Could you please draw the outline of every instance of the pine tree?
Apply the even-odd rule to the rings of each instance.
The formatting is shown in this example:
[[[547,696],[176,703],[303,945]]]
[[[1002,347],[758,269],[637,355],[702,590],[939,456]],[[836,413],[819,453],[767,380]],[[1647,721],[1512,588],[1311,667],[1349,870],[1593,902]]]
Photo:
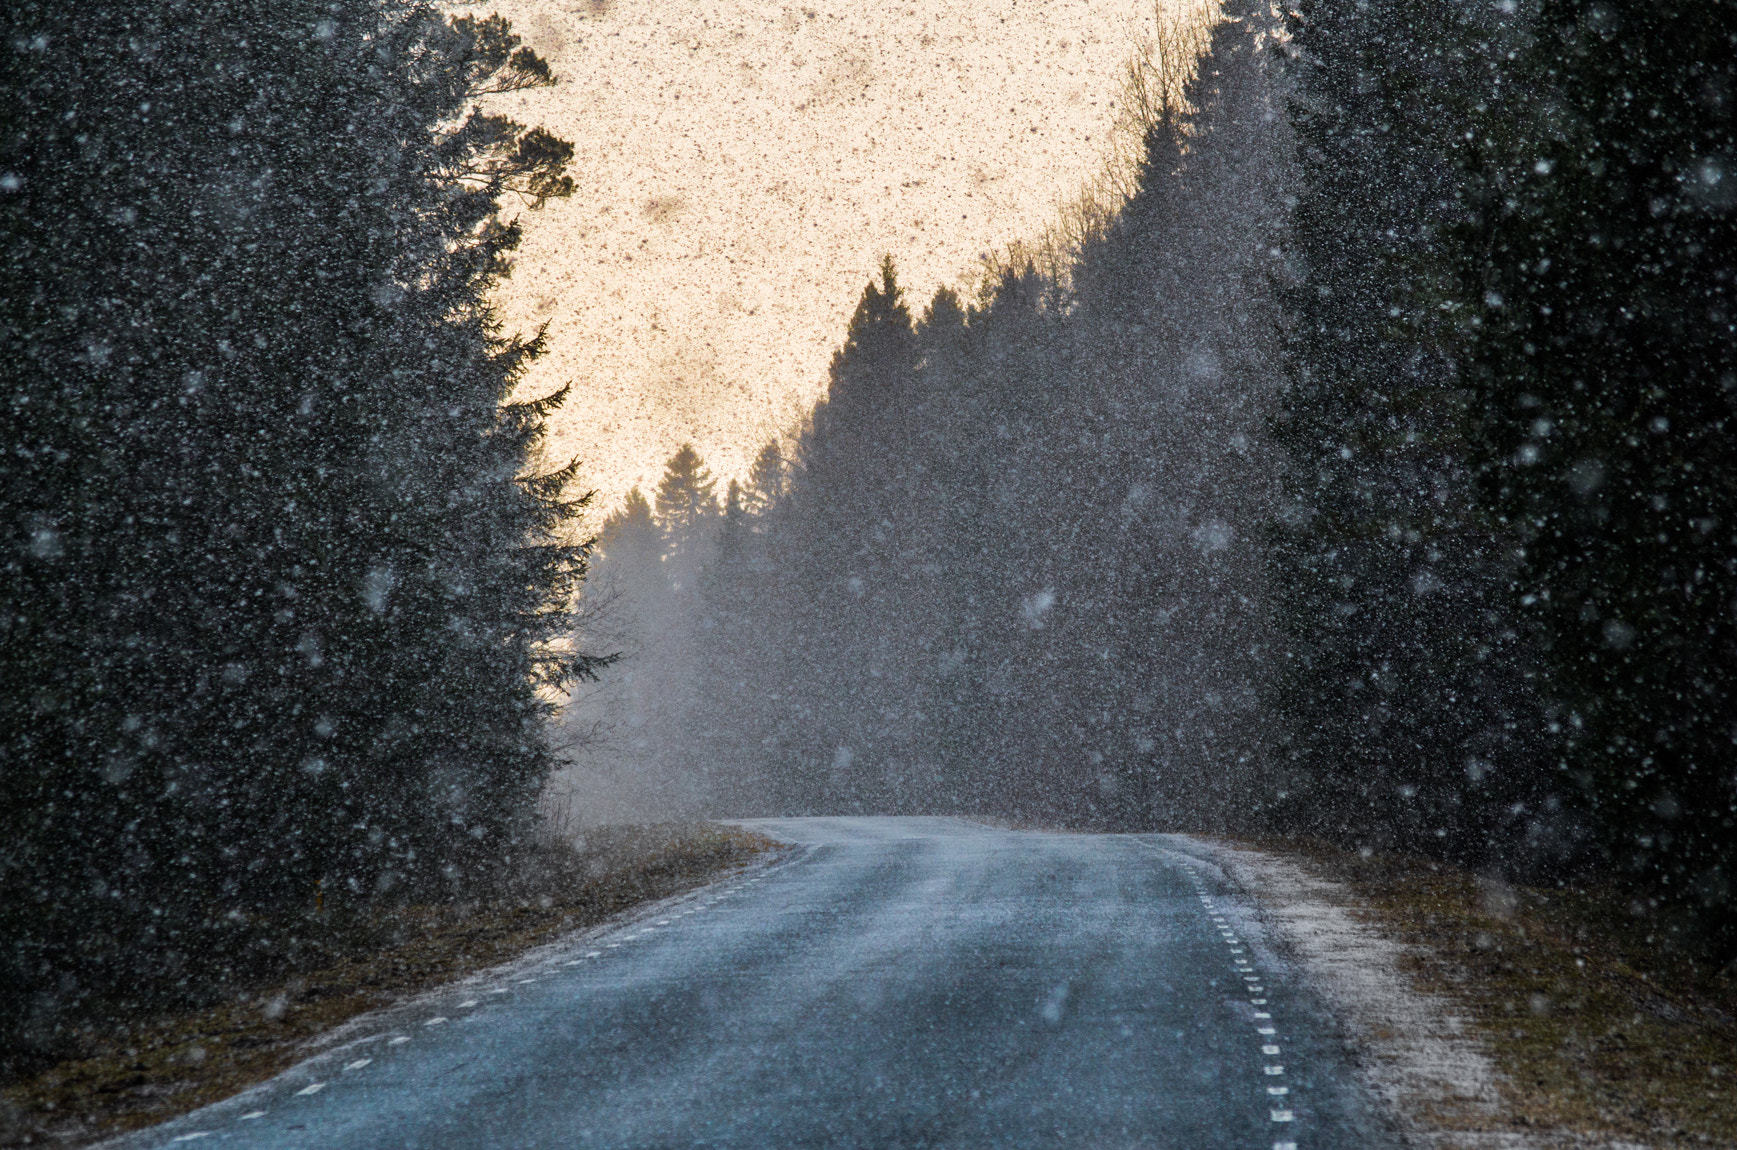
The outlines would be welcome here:
[[[226,0],[197,9],[25,2],[13,15],[8,130],[0,142],[7,284],[0,322],[10,420],[2,487],[11,552],[5,557],[5,804],[4,1027],[49,1043],[56,1011],[94,994],[198,994],[199,973],[241,953],[249,913],[302,905],[321,880],[337,899],[452,888],[513,853],[551,757],[539,727],[547,708],[538,692],[595,666],[554,643],[587,553],[570,534],[572,470],[524,475],[553,398],[501,406],[541,342],[503,337],[487,303],[520,233],[495,214],[508,193],[532,204],[570,192],[569,144],[469,107],[480,94],[550,83],[549,69],[497,20],[452,19],[397,0],[266,3]]]
[[[789,484],[789,473],[780,442],[774,438],[763,446],[751,467],[748,481],[742,491],[742,506],[745,513],[751,516],[761,517],[775,511],[783,501]]]
[[[1475,107],[1502,105],[1502,62],[1524,29],[1497,11],[1424,12],[1403,0],[1371,5],[1314,0],[1294,16],[1298,95],[1292,107],[1305,183],[1293,226],[1294,285],[1287,290],[1291,374],[1273,432],[1290,456],[1284,497],[1271,538],[1272,581],[1285,640],[1284,667],[1271,703],[1286,722],[1284,812],[1296,824],[1357,844],[1409,843],[1483,866],[1524,865],[1526,851],[1555,852],[1550,780],[1542,765],[1544,713],[1534,654],[1517,624],[1507,593],[1512,542],[1502,528],[1475,513],[1472,494],[1471,419],[1457,357],[1466,338],[1455,278],[1464,254],[1451,234],[1479,181],[1464,128]]]
[[[802,445],[802,480],[792,497],[800,506],[800,535],[808,546],[791,550],[793,602],[803,602],[802,642],[830,652],[797,694],[809,714],[809,752],[819,762],[848,764],[835,771],[843,810],[891,809],[896,788],[889,780],[888,711],[897,709],[885,680],[903,656],[893,639],[894,572],[889,551],[896,532],[888,516],[893,498],[888,462],[899,457],[905,439],[889,426],[907,397],[916,363],[916,348],[910,315],[890,256],[882,260],[880,283],[868,282],[831,366],[827,401],[816,409],[810,433]]]
[[[1469,249],[1462,289],[1477,327],[1468,376],[1475,393],[1482,504],[1518,537],[1520,606],[1546,643],[1563,744],[1560,765],[1598,821],[1602,848],[1729,947],[1737,936],[1737,781],[1729,770],[1737,700],[1737,626],[1728,607],[1737,584],[1737,454],[1731,434],[1737,383],[1737,291],[1730,262],[1737,243],[1732,157],[1737,154],[1737,5],[1546,0],[1537,19],[1538,34],[1514,66],[1516,86],[1535,95],[1518,110],[1477,120],[1488,189],[1461,234]]]
[[[719,512],[714,490],[716,482],[691,444],[683,444],[667,462],[656,493],[657,518],[672,547],[678,547],[685,541],[702,533]]]
[[[716,482],[692,444],[683,444],[667,462],[656,493],[657,522],[663,542],[665,571],[677,589],[694,587],[702,569],[710,562],[714,551],[720,512],[715,494]]]

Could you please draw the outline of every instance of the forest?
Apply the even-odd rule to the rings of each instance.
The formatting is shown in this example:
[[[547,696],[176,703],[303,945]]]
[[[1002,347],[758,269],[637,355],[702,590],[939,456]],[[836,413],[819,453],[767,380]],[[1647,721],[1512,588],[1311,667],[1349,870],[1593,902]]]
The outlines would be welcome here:
[[[1198,39],[1174,30],[1135,60],[1127,82],[1141,137],[1123,189],[1082,201],[1044,242],[1010,247],[971,292],[907,300],[890,258],[867,284],[833,361],[826,398],[722,494],[689,445],[672,457],[653,505],[637,492],[603,525],[599,577],[624,589],[650,637],[629,710],[644,769],[700,783],[727,813],[971,812],[1053,826],[1309,835],[1352,847],[1416,852],[1508,878],[1618,877],[1682,937],[1732,957],[1737,846],[1737,476],[1732,111],[1737,12],[1731,5],[1463,4],[1445,25],[1418,4],[1315,1],[1274,27],[1262,9],[1225,13]]]
[[[262,924],[281,908],[462,892],[523,850],[553,754],[544,730],[555,693],[599,664],[573,646],[570,602],[588,563],[571,467],[539,465],[544,418],[566,395],[514,397],[513,386],[542,343],[503,332],[487,301],[521,235],[499,210],[507,198],[531,207],[570,192],[571,143],[474,108],[479,94],[551,83],[548,67],[497,19],[454,18],[399,1],[68,5],[50,1],[9,8],[7,107],[0,147],[6,410],[4,636],[1,642],[0,1021],[9,1057],[55,1048],[82,1010],[140,1011],[203,998],[297,942]]]
[[[1737,6],[1728,0],[1299,1],[1279,17],[1247,5],[1147,46],[1128,71],[1134,151],[1041,242],[1010,245],[975,284],[909,300],[890,258],[872,275],[834,357],[825,399],[722,492],[691,445],[677,450],[653,499],[636,491],[590,534],[577,463],[546,458],[546,417],[585,389],[527,396],[517,386],[544,337],[505,331],[491,303],[522,234],[514,214],[571,194],[572,143],[476,107],[480,97],[556,81],[499,17],[454,16],[407,0],[227,0],[199,5],[23,0],[9,9],[0,151],[6,611],[0,653],[0,1025],[13,1051],[49,1050],[83,1013],[192,1001],[292,941],[259,925],[286,906],[463,897],[535,848],[541,795],[562,761],[562,703],[576,684],[633,675],[626,743],[655,778],[684,779],[706,814],[966,813],[1058,827],[1307,835],[1358,848],[1411,851],[1526,881],[1619,880],[1686,945],[1737,959],[1737,285]],[[605,592],[637,639],[623,646],[584,623]]]

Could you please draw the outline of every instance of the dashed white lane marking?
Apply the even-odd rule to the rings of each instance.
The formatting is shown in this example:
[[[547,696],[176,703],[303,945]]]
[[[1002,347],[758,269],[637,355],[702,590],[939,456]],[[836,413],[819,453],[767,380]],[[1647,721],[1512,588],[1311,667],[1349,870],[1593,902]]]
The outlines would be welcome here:
[[[1225,916],[1218,913],[1199,876],[1190,874],[1195,882],[1199,899],[1224,941],[1228,944],[1233,966],[1244,982],[1246,991],[1251,995],[1264,995],[1264,986],[1251,961],[1245,957],[1246,949]],[[1273,1016],[1267,1011],[1253,1011],[1256,1022],[1269,1024],[1256,1026],[1256,1033],[1264,1039],[1276,1035],[1276,1027],[1270,1024]],[[1294,1121],[1294,1111],[1269,1106],[1269,1118],[1272,1123],[1290,1123]],[[1291,1089],[1286,1085],[1266,1086],[1267,1097],[1274,1101],[1287,1098]],[[1284,1066],[1268,1064],[1263,1067],[1266,1076],[1282,1076],[1285,1072]],[[1272,1150],[1297,1150],[1297,1143],[1290,1141],[1274,1141]],[[1274,1056],[1280,1054],[1280,1047],[1269,1042],[1260,1046],[1263,1055]],[[1255,1006],[1266,1006],[1268,1001],[1263,997],[1250,997],[1249,1002]]]
[[[478,1000],[471,999],[463,1001],[458,1004],[458,1008],[463,1009],[471,1008],[479,1005]]]
[[[345,1065],[344,1069],[347,1071],[352,1071],[360,1069],[370,1064],[372,1060],[371,1058],[360,1058]]]
[[[187,1142],[212,1136],[211,1132],[199,1131],[178,1136],[170,1140],[175,1143]]]
[[[296,1092],[296,1096],[306,1096],[316,1094],[324,1088],[325,1083],[321,1082],[311,1084]]]
[[[601,951],[593,951],[587,953],[585,957],[590,958],[601,957]]]
[[[264,1116],[267,1112],[263,1110],[257,1110],[241,1115],[239,1120],[244,1121],[257,1119]]]
[[[388,1045],[395,1046],[410,1042],[410,1038],[406,1036],[400,1036],[392,1039],[388,1042]]]
[[[537,980],[532,977],[528,977],[515,980],[519,984],[526,984],[533,983]]]
[[[491,988],[487,993],[494,994],[505,994],[510,992],[507,988]]]
[[[437,1016],[426,1021],[423,1025],[430,1027],[445,1023],[448,1019],[444,1016]]]

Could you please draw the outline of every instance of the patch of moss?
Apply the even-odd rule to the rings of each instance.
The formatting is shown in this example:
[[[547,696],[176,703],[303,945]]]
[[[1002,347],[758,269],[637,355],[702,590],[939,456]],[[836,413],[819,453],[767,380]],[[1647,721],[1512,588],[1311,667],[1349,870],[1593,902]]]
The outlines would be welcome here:
[[[1303,858],[1314,870],[1351,888],[1382,932],[1412,948],[1411,973],[1421,989],[1450,996],[1475,1027],[1502,1072],[1512,1121],[1520,1127],[1566,1130],[1639,1141],[1661,1148],[1737,1147],[1737,977],[1698,954],[1680,949],[1648,900],[1616,886],[1546,889],[1507,885],[1420,858],[1361,854],[1307,839],[1268,839],[1249,843],[1263,850]]]
[[[636,905],[681,893],[744,865],[775,843],[733,828],[695,824],[595,830],[580,849],[553,848],[493,899],[456,904],[334,909],[293,926],[307,943],[298,950],[293,974],[271,982],[226,987],[226,1000],[207,1009],[88,1026],[68,1058],[0,1089],[0,1146],[82,1145],[118,1132],[155,1124],[236,1093],[280,1072],[306,1056],[308,1041],[353,1017],[503,962],[567,932],[594,926]]]

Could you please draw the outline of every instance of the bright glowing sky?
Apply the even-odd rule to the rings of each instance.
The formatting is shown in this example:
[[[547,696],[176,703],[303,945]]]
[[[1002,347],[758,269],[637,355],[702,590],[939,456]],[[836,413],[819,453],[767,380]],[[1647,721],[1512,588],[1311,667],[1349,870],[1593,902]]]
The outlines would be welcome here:
[[[572,380],[575,397],[553,422],[553,455],[583,459],[587,478],[610,505],[631,485],[654,486],[663,461],[682,441],[693,441],[720,477],[741,475],[764,439],[793,422],[824,390],[827,366],[863,286],[884,252],[894,255],[915,308],[940,285],[969,282],[981,252],[1036,234],[1101,165],[1109,146],[1122,65],[1152,20],[1151,0],[816,0],[810,6],[782,7],[735,0],[510,0],[494,5],[551,64],[562,81],[552,89],[493,98],[491,107],[575,142],[577,194],[522,217],[527,237],[500,303],[509,326],[524,330],[547,320],[553,346],[526,383],[537,394]]]

